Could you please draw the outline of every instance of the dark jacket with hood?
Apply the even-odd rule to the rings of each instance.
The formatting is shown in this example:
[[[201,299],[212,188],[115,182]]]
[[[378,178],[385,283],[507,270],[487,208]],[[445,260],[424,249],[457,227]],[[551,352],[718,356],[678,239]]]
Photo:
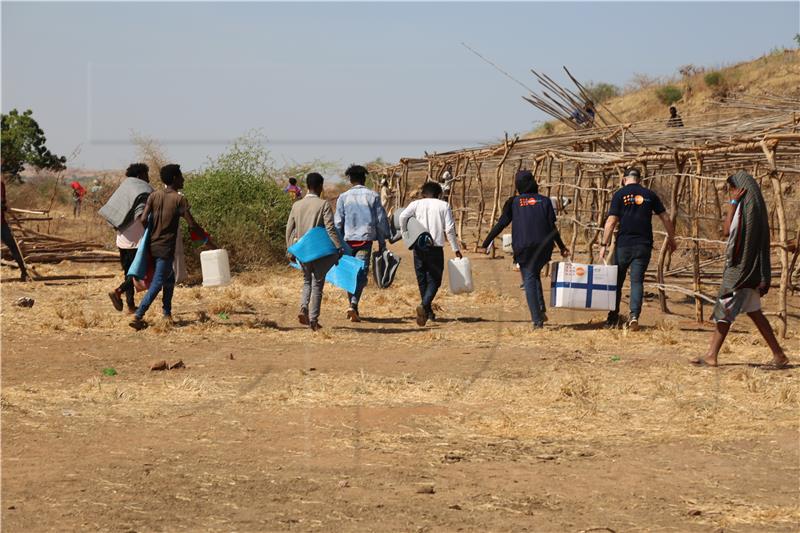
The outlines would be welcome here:
[[[557,243],[560,247],[564,247],[556,225],[556,216],[552,203],[548,197],[538,194],[538,187],[531,172],[526,170],[522,170],[517,173],[515,180],[518,194],[508,199],[504,205],[501,216],[484,241],[483,247],[487,247],[512,221],[512,245],[515,261],[525,268],[540,268],[549,262],[552,256],[553,243]]]

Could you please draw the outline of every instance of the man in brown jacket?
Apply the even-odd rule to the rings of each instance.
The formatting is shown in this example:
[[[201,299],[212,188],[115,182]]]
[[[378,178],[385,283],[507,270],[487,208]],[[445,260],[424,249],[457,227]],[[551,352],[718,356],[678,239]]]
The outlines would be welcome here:
[[[336,264],[341,255],[342,245],[334,226],[333,211],[328,202],[321,198],[324,179],[319,173],[311,173],[306,176],[307,195],[293,204],[287,223],[286,234],[286,240],[287,248],[296,242],[314,227],[324,227],[335,247],[339,250],[339,254],[332,254],[301,265],[304,275],[304,282],[298,319],[301,324],[310,326],[313,332],[321,328],[318,322],[326,274],[332,266]]]

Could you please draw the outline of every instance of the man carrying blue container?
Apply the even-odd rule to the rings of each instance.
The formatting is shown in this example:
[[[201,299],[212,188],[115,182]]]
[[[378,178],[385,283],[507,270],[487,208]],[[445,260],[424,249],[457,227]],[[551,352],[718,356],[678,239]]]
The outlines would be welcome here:
[[[333,245],[340,252],[323,256],[311,261],[300,263],[304,276],[304,282],[298,319],[301,324],[308,325],[314,332],[320,329],[319,318],[326,275],[340,258],[342,245],[334,227],[332,210],[329,203],[321,198],[324,179],[319,173],[312,172],[306,176],[307,195],[293,204],[286,227],[286,243],[289,248],[315,227],[324,227]]]
[[[385,248],[385,240],[390,237],[391,233],[386,213],[381,203],[379,194],[365,186],[368,171],[364,166],[352,165],[344,172],[350,181],[352,187],[338,197],[334,219],[336,228],[343,237],[351,249],[351,255],[363,261],[365,266],[354,293],[348,293],[350,307],[347,312],[347,318],[352,322],[360,322],[359,303],[363,290],[366,285],[374,240],[378,242],[378,250],[381,254]]]

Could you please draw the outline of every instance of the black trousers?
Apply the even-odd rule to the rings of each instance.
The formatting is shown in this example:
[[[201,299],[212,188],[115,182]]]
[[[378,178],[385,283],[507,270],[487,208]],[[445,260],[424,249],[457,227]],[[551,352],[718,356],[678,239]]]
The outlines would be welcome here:
[[[444,267],[444,256],[442,247],[431,246],[424,251],[414,250],[414,265],[423,306],[427,312],[432,312],[431,305],[442,282]]]
[[[2,243],[8,247],[13,259],[17,262],[23,277],[27,276],[27,272],[23,260],[22,255],[13,236],[13,234],[9,225],[3,222],[2,227]]]
[[[127,276],[127,272],[135,258],[137,250],[135,249],[119,249],[120,261],[123,271],[126,280],[119,286],[117,290],[125,293],[126,301],[128,308],[135,308],[134,297],[134,293],[135,291],[132,278]]]

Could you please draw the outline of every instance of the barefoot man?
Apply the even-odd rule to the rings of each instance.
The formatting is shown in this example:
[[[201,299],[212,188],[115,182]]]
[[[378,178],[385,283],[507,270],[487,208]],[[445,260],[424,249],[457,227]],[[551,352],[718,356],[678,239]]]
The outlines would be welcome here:
[[[692,359],[691,363],[703,366],[717,366],[719,352],[733,322],[739,314],[746,313],[754,323],[772,351],[773,358],[769,366],[776,369],[788,367],[788,360],[777,340],[769,323],[761,309],[760,298],[768,293],[771,280],[770,252],[769,247],[770,235],[766,205],[758,185],[752,176],[742,170],[727,179],[731,197],[728,213],[724,225],[724,231],[728,238],[725,267],[718,299],[713,311],[712,317],[716,324],[709,348],[705,356]]]

